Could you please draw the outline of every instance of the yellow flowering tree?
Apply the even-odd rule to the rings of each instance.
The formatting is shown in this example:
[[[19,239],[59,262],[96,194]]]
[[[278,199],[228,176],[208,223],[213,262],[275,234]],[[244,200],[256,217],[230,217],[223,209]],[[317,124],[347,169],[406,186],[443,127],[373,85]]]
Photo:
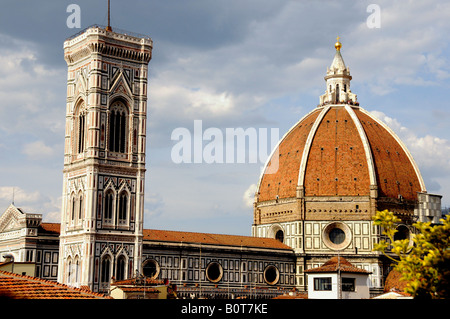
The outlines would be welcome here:
[[[408,282],[404,292],[410,293],[415,298],[450,299],[450,218],[441,219],[442,224],[435,224],[419,222],[412,225],[418,230],[412,239],[413,245],[410,244],[410,239],[394,240],[394,236],[397,231],[395,226],[402,221],[387,209],[383,211],[378,211],[374,218],[374,224],[382,227],[383,233],[390,240],[382,240],[374,246],[374,251],[379,251],[395,262],[395,269],[402,274],[401,280]]]

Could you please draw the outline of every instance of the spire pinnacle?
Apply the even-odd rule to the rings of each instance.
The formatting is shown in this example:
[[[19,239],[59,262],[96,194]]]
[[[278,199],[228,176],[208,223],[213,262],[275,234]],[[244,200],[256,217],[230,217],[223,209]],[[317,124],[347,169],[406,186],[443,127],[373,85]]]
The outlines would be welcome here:
[[[345,64],[340,51],[342,46],[339,35],[336,39],[337,41],[335,44],[336,51],[331,66],[327,69],[327,73],[324,78],[326,82],[326,90],[324,94],[320,96],[320,101],[319,106],[326,104],[345,104],[358,105],[356,94],[352,93],[350,89],[350,82],[352,78],[349,69]]]
[[[107,11],[108,19],[108,24],[106,28],[107,31],[112,31],[112,29],[110,23],[110,0],[108,0],[108,13]]]
[[[335,47],[337,51],[341,51],[340,50],[342,46],[342,45],[339,41],[340,37],[338,35],[337,39],[336,37],[337,41],[335,44]]]

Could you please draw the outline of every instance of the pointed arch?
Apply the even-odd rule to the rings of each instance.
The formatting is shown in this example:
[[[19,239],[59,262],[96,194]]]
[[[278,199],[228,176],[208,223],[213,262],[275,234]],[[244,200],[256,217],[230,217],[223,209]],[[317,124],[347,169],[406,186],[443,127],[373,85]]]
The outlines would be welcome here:
[[[83,153],[86,147],[87,133],[86,135],[87,129],[87,112],[85,102],[83,98],[78,98],[74,108],[73,114],[74,118],[74,132],[75,140],[73,141],[74,149],[74,153],[77,154]]]
[[[130,96],[134,95],[133,94],[131,88],[124,74],[122,69],[120,72],[117,72],[112,81],[111,88],[110,90],[111,94],[117,94],[121,93]]]
[[[71,285],[73,278],[73,262],[71,257],[69,256],[67,259],[67,282],[70,286]]]
[[[128,131],[129,125],[128,121],[129,121],[130,110],[126,101],[122,98],[116,98],[110,103],[109,112],[109,116],[108,143],[108,149],[113,152],[120,153],[127,153],[129,142],[128,144],[129,136]]]
[[[75,220],[76,209],[77,205],[77,201],[75,192],[72,192],[69,198],[70,198],[69,206],[70,204],[69,211],[69,219],[71,224],[73,224]]]
[[[131,190],[126,180],[123,180],[120,186],[118,193],[117,210],[118,215],[117,222],[118,220],[118,225],[123,226],[127,225],[127,221],[129,220],[130,203],[131,195]]]
[[[100,272],[100,282],[102,286],[108,286],[111,278],[112,268],[112,255],[108,253],[103,255],[101,259]]]
[[[104,206],[103,204],[104,209],[103,216],[103,221],[108,224],[112,224],[114,218],[115,204],[115,192],[113,189],[109,189],[105,191],[104,202]]]
[[[85,202],[83,192],[80,190],[78,194],[78,215],[77,217],[78,223],[81,223],[84,217],[85,207]]]
[[[125,190],[119,193],[118,202],[118,224],[120,225],[124,225],[127,223],[128,217],[129,206],[130,198],[129,193]]]
[[[75,92],[86,92],[87,90],[87,81],[85,77],[85,75],[81,70],[77,72],[76,71],[75,80]]]
[[[122,280],[127,279],[127,274],[128,256],[125,254],[119,254],[116,261],[116,279],[118,280]]]
[[[81,259],[79,255],[77,253],[71,262],[71,270],[72,272],[71,277],[71,281],[68,282],[73,286],[77,286],[77,288],[80,284],[81,273]]]

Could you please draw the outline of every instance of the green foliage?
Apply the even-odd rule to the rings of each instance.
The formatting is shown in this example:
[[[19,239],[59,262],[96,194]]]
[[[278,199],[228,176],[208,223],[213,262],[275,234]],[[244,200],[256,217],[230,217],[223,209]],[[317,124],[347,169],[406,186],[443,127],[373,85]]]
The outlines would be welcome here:
[[[437,299],[441,298],[450,299],[450,219],[441,219],[442,224],[435,225],[419,222],[412,225],[417,229],[417,233],[412,237],[412,246],[409,239],[399,240],[394,240],[394,236],[397,231],[395,226],[402,221],[387,209],[376,214],[373,219],[375,225],[381,226],[383,230],[383,234],[389,238],[389,241],[382,240],[374,246],[374,251],[380,251],[396,263],[395,269],[402,274],[401,280],[407,281],[407,285],[405,291],[416,298],[432,298]],[[387,250],[392,246],[390,252]]]

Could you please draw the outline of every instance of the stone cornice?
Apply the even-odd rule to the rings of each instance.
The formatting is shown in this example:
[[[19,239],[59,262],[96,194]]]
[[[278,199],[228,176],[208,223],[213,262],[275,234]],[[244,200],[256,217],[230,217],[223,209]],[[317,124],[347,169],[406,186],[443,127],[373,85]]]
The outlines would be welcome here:
[[[112,57],[134,62],[148,64],[151,58],[152,46],[152,40],[149,38],[141,38],[125,34],[107,31],[99,27],[92,27],[87,29],[76,37],[66,40],[64,44],[65,55],[65,59],[68,64],[73,64],[93,54],[99,54],[106,57]]]

